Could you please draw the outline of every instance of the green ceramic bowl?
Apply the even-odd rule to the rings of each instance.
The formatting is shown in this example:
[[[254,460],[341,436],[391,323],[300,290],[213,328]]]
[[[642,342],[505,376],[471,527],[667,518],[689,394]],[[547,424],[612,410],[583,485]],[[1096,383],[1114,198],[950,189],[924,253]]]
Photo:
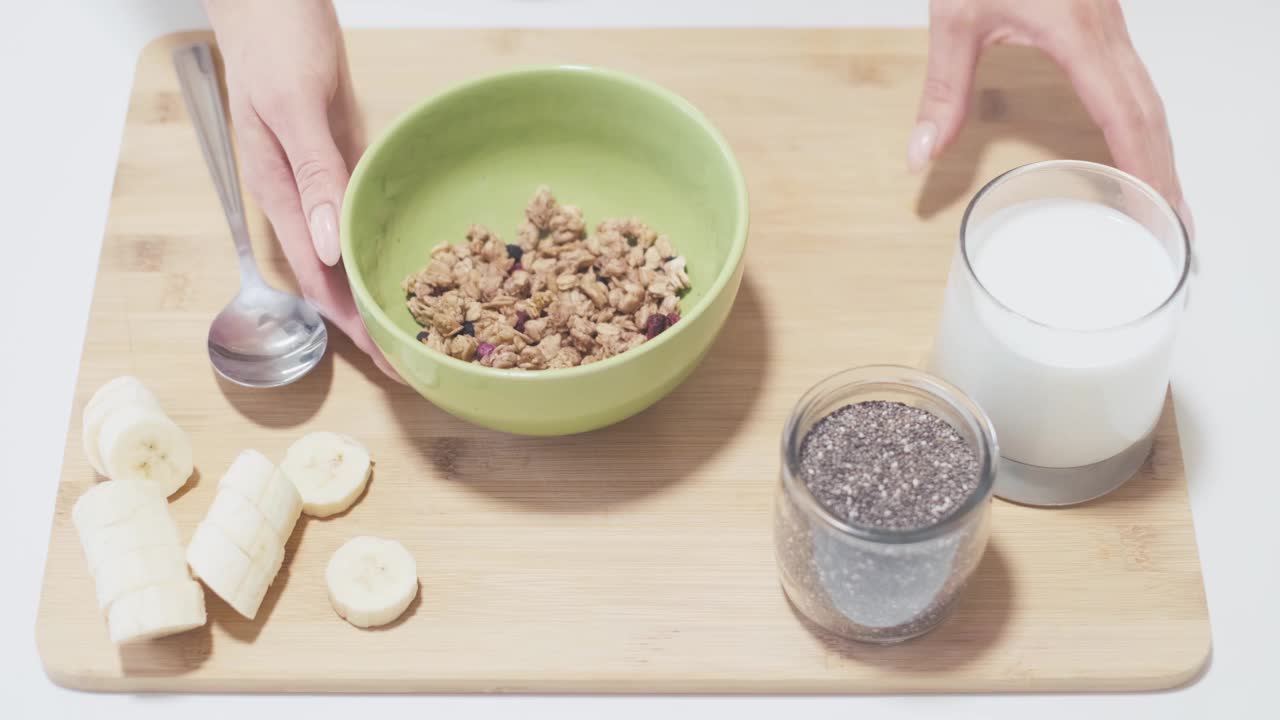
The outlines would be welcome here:
[[[356,304],[374,340],[403,378],[422,396],[453,415],[493,429],[527,435],[562,435],[592,430],[623,420],[660,400],[691,373],[709,349],[728,315],[739,288],[748,228],[748,202],[744,179],[728,144],[707,119],[687,101],[647,81],[604,69],[563,66],[516,70],[466,82],[421,103],[400,117],[370,146],[353,173],[341,216],[342,251]],[[639,216],[666,235],[686,258],[693,289],[681,301],[682,320],[662,335],[612,359],[577,368],[537,371],[500,370],[463,362],[428,349],[414,339],[420,329],[406,309],[402,280],[427,262],[429,248],[442,241],[460,242],[471,223],[482,223],[510,241],[523,217],[523,209],[539,184],[550,184],[559,199],[585,209],[589,229],[606,216]]]

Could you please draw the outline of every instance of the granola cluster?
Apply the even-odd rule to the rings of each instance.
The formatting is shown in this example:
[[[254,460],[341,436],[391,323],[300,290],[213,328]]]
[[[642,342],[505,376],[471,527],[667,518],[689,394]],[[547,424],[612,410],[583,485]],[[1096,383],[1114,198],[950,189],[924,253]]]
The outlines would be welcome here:
[[[515,244],[505,244],[493,231],[476,224],[468,230],[465,244],[443,243],[432,249],[429,264],[403,282],[409,311],[424,330],[417,335],[420,342],[451,357],[492,367],[536,370],[584,365],[623,353],[660,334],[679,320],[678,303],[690,286],[685,259],[676,252],[669,240],[635,218],[604,220],[589,236],[580,208],[559,204],[548,187],[540,187],[525,210],[526,221],[517,230]]]

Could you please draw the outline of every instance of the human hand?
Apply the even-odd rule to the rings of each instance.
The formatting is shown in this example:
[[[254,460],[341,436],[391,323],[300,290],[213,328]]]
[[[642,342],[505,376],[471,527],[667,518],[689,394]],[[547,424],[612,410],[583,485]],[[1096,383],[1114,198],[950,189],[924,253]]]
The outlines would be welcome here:
[[[1150,184],[1170,202],[1191,232],[1193,222],[1177,175],[1172,144],[1163,104],[1143,63],[1132,46],[1118,0],[931,0],[928,66],[916,126],[908,145],[908,166],[917,173],[951,144],[965,122],[968,100],[979,55],[988,45],[1007,43],[1034,46],[1047,53],[1065,71],[1090,116],[1102,131],[1116,166]]]
[[[328,0],[277,0],[251,3],[232,0],[204,0],[225,64],[230,110],[239,141],[245,184],[271,223],[304,296],[393,379],[400,379],[379,351],[360,318],[340,262],[338,216],[350,171],[363,149],[362,127],[352,92],[343,39],[333,7]]]

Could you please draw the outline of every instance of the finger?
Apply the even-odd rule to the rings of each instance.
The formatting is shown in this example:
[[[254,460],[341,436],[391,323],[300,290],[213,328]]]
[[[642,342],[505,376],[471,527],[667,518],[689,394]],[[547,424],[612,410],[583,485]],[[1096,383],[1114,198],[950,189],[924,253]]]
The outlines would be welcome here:
[[[1080,59],[1059,59],[1091,117],[1102,131],[1115,166],[1147,183],[1168,202],[1180,218],[1190,237],[1194,237],[1194,222],[1183,194],[1173,158],[1172,144],[1162,104],[1153,87],[1143,90],[1139,79],[1124,69],[1124,63],[1119,60],[1108,60],[1105,52],[1097,51],[1073,56]]]
[[[304,295],[321,314],[351,338],[358,347],[369,355],[383,372],[393,379],[403,382],[382,355],[360,319],[342,268],[328,266],[319,261],[313,249],[297,191],[292,182],[292,174],[282,149],[270,131],[250,113],[236,122],[246,172],[246,183],[271,223],[283,250]]]
[[[342,51],[340,55],[340,62],[337,89],[331,104],[330,123],[335,141],[344,158],[348,168],[354,168],[363,152],[366,142],[364,119],[358,107],[352,85],[346,53]]]
[[[928,60],[916,125],[908,144],[908,167],[913,172],[918,172],[955,138],[964,123],[977,60],[981,49],[980,29],[975,26],[965,3],[933,2],[931,8]]]
[[[1163,103],[1145,66],[1133,46],[1120,5],[1102,5],[1101,17],[1105,20],[1102,26],[1102,33],[1113,61],[1147,123],[1153,173],[1167,186],[1166,197],[1176,208],[1181,199],[1181,188],[1176,172],[1171,139]]]
[[[244,159],[246,184],[269,219],[287,259],[304,294],[329,318],[339,310],[331,300],[347,291],[345,278],[339,268],[330,267],[319,260],[315,251],[291,168],[279,141],[257,116],[247,112],[245,117],[237,118],[237,127]]]
[[[1163,119],[1163,109],[1158,99],[1146,99],[1132,86],[1123,56],[1126,51],[1114,41],[1099,34],[1078,36],[1051,44],[1045,49],[1065,71],[1089,115],[1102,131],[1113,160],[1117,167],[1147,182],[1173,203],[1179,194],[1176,178],[1172,175],[1168,148],[1160,146],[1168,141],[1168,132]]]
[[[347,164],[335,142],[328,118],[328,99],[318,94],[307,99],[303,96],[287,98],[280,106],[272,107],[263,120],[278,139],[288,161],[315,252],[326,265],[335,265],[341,257],[338,229],[338,211],[350,176]]]
[[[390,364],[380,352],[369,355],[377,367],[382,371],[385,376],[401,385],[408,386],[408,384]]]
[[[350,314],[340,319],[333,320],[342,331],[350,337],[355,345],[369,356],[380,370],[389,378],[401,384],[407,384],[386,359],[369,334],[353,304]]]
[[[1159,180],[1150,183],[1159,190],[1162,185],[1168,187],[1162,193],[1180,217],[1189,234],[1194,236],[1194,225],[1177,170],[1175,151],[1164,105],[1147,69],[1132,46],[1126,45],[1120,52],[1120,61],[1125,69],[1124,73],[1130,87],[1149,122],[1150,128],[1154,171]]]

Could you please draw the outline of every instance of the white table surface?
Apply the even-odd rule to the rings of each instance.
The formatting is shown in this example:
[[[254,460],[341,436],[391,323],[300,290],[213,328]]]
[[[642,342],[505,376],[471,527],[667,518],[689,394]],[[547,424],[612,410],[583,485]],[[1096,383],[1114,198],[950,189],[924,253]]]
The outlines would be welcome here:
[[[0,178],[4,257],[0,267],[0,487],[12,497],[0,505],[4,571],[13,573],[0,591],[0,687],[5,717],[159,718],[176,711],[194,719],[301,711],[322,719],[365,710],[400,717],[632,717],[773,716],[800,711],[845,716],[899,717],[1074,718],[1079,717],[1280,718],[1274,674],[1280,667],[1273,654],[1280,637],[1280,474],[1275,463],[1280,395],[1269,380],[1280,361],[1280,236],[1273,211],[1280,203],[1280,184],[1274,174],[1280,155],[1280,4],[1266,0],[1207,3],[1147,0],[1125,2],[1132,35],[1164,96],[1176,142],[1181,173],[1197,223],[1199,266],[1175,363],[1174,390],[1213,627],[1214,652],[1210,667],[1195,683],[1174,691],[1146,694],[887,697],[452,697],[144,696],[88,694],[57,689],[43,674],[33,638],[51,514],[93,282],[136,56],[146,42],[161,33],[207,25],[196,0],[0,2],[0,87],[3,91]],[[924,0],[645,0],[477,0],[430,2],[338,2],[346,26],[801,25],[922,25],[927,17]]]

